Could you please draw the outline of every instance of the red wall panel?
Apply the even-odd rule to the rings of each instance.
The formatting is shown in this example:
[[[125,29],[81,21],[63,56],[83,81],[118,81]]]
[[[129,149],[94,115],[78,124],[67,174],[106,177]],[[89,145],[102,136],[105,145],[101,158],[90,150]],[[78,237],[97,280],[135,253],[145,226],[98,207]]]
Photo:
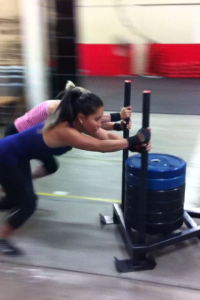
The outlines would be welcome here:
[[[129,75],[133,75],[131,71],[131,47],[128,45],[124,46],[111,44],[77,44],[78,67],[81,74],[92,76],[104,76]]]
[[[149,59],[149,63],[148,74],[164,76],[169,77],[186,77],[191,78],[200,77],[200,44],[151,44],[150,46]]]

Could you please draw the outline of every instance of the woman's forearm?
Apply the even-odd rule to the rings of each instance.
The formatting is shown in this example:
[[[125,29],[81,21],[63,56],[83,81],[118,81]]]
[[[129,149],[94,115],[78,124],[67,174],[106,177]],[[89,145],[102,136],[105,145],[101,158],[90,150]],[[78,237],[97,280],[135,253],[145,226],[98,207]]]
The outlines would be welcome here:
[[[106,152],[113,152],[123,150],[127,148],[128,148],[129,144],[127,139],[121,139],[117,140],[100,140],[99,143],[98,148],[100,149],[97,151],[105,153]]]
[[[103,123],[112,121],[111,120],[111,118],[110,114],[105,114],[107,115],[103,115],[101,119],[102,124]]]

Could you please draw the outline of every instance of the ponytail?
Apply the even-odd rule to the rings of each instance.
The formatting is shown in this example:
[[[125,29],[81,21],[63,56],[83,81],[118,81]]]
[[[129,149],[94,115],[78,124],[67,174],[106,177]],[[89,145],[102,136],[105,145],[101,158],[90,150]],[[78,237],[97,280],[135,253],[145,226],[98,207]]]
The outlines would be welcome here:
[[[70,91],[64,96],[57,109],[56,112],[58,112],[57,124],[61,122],[63,122],[67,121],[70,123],[72,123],[75,118],[74,113],[74,105],[79,97],[83,94],[81,92],[78,88],[74,88],[74,89]]]
[[[55,113],[49,117],[45,123],[44,129],[45,128],[49,128],[48,129],[52,128],[60,123],[68,121],[70,125],[76,118],[78,113],[81,113],[86,116],[95,113],[98,108],[103,106],[103,103],[101,99],[97,96],[88,91],[83,88],[77,87],[73,87],[75,88],[70,89],[66,92],[65,93]]]
[[[71,81],[67,81],[66,85],[64,90],[60,92],[59,93],[55,98],[56,99],[57,99],[61,100],[65,94],[67,92],[73,89],[74,87],[75,89],[75,86],[73,82]]]
[[[62,100],[62,99],[66,93],[75,88],[77,88],[83,93],[90,93],[90,91],[85,89],[86,88],[80,87],[76,87],[74,83],[71,81],[67,81],[66,85],[64,90],[60,92],[59,93],[55,98],[56,99]]]

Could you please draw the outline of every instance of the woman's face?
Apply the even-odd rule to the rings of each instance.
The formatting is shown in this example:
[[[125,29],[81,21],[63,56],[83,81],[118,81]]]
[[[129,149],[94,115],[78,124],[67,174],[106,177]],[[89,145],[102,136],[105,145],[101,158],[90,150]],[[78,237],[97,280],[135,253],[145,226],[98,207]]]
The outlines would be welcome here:
[[[101,126],[101,120],[103,113],[103,106],[99,108],[98,108],[96,112],[95,113],[88,116],[83,116],[82,119],[82,125],[86,133],[91,134],[95,133]]]

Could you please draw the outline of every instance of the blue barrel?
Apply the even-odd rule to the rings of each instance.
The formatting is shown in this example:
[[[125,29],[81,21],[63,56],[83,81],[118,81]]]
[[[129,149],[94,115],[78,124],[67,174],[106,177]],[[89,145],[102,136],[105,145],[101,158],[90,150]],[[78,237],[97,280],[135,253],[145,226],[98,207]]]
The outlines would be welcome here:
[[[178,157],[164,154],[150,153],[148,156],[147,189],[146,222],[146,233],[155,234],[161,233],[166,234],[180,228],[183,222],[183,213],[185,189],[186,163],[184,160]],[[140,154],[129,157],[126,161],[126,167],[125,180],[126,184],[125,195],[125,201],[124,212],[125,222],[134,229],[137,230],[140,219],[138,206],[140,199],[140,188],[141,156]]]

